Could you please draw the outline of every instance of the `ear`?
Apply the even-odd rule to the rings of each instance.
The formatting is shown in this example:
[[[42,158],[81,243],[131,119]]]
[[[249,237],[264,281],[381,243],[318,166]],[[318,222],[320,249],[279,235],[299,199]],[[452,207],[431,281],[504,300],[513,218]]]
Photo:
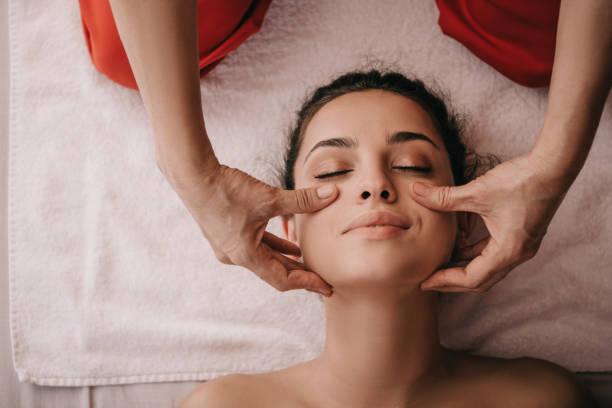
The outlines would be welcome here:
[[[285,235],[285,239],[290,241],[299,245],[296,234],[295,229],[295,217],[292,213],[291,215],[285,215],[281,216],[282,220],[282,224]],[[285,255],[292,259],[299,262],[300,258],[296,256],[292,255]]]

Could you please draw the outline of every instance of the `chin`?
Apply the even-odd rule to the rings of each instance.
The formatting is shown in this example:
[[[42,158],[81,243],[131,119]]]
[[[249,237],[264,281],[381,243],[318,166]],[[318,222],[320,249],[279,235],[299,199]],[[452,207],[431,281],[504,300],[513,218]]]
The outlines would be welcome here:
[[[431,240],[405,240],[400,239],[380,240],[356,239],[352,237],[346,240],[309,240],[302,248],[304,262],[309,269],[317,273],[327,282],[335,288],[362,286],[385,286],[398,288],[405,287],[411,288],[418,286],[436,270],[438,266],[444,264],[444,259],[449,259],[452,251],[447,248],[451,244],[438,241],[438,245],[421,245],[422,242],[431,242]]]
[[[344,287],[389,287],[390,289],[413,288],[417,286],[430,275],[429,269],[418,260],[397,257],[397,250],[394,257],[384,256],[377,254],[368,254],[363,252],[358,256],[352,255],[338,256],[341,262],[335,263],[315,264],[311,270],[316,271],[324,280],[337,289]]]

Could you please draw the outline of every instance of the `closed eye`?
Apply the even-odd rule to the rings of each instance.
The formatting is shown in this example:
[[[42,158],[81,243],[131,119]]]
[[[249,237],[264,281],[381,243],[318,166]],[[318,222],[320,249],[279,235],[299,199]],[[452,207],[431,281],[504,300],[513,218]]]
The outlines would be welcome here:
[[[427,173],[431,172],[431,167],[409,166],[408,167],[404,166],[400,166],[396,167],[392,167],[395,169],[399,169],[404,172],[413,171],[421,172],[423,173]],[[313,177],[321,179],[332,177],[350,172],[351,170],[344,170],[335,172],[323,174],[315,176]]]

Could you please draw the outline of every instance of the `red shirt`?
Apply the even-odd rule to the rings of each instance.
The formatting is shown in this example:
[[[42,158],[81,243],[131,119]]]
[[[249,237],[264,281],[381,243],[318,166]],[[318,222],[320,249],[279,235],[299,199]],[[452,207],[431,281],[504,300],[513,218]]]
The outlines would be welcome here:
[[[553,65],[560,0],[436,0],[440,13],[438,22],[443,32],[461,43],[482,60],[509,78],[522,85],[530,87],[549,86]]]
[[[560,0],[436,0],[440,13],[438,22],[444,33],[460,42],[481,59],[509,78],[523,85],[533,87],[549,85],[553,64],[557,24]],[[198,0],[199,48],[201,77],[213,69],[227,54],[235,49],[251,35],[259,31],[271,0]],[[84,33],[91,58],[97,69],[114,81],[131,88],[138,89],[116,28],[108,0],[79,0]]]
[[[198,26],[199,63],[201,77],[208,73],[230,52],[237,48],[251,35],[259,31],[271,0],[198,0]],[[138,89],[126,54],[119,36],[108,0],[79,0],[83,29],[90,56],[95,67],[112,80],[120,84],[133,89]]]

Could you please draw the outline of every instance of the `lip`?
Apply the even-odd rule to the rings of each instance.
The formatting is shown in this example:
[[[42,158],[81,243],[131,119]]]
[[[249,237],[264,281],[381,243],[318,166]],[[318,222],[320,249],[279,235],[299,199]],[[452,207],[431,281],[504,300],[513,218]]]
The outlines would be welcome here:
[[[395,230],[399,231],[409,229],[410,227],[410,223],[406,218],[388,211],[376,210],[378,211],[371,211],[361,214],[352,220],[350,224],[345,228],[342,234],[346,233],[354,229],[374,225],[391,226],[390,230]],[[372,228],[372,230],[380,229],[380,231],[390,229],[385,227],[379,227],[377,228]]]
[[[368,239],[375,240],[385,240],[396,236],[409,230],[398,227],[389,225],[384,226],[370,227],[361,227],[353,229],[347,232],[347,235],[359,235]]]

